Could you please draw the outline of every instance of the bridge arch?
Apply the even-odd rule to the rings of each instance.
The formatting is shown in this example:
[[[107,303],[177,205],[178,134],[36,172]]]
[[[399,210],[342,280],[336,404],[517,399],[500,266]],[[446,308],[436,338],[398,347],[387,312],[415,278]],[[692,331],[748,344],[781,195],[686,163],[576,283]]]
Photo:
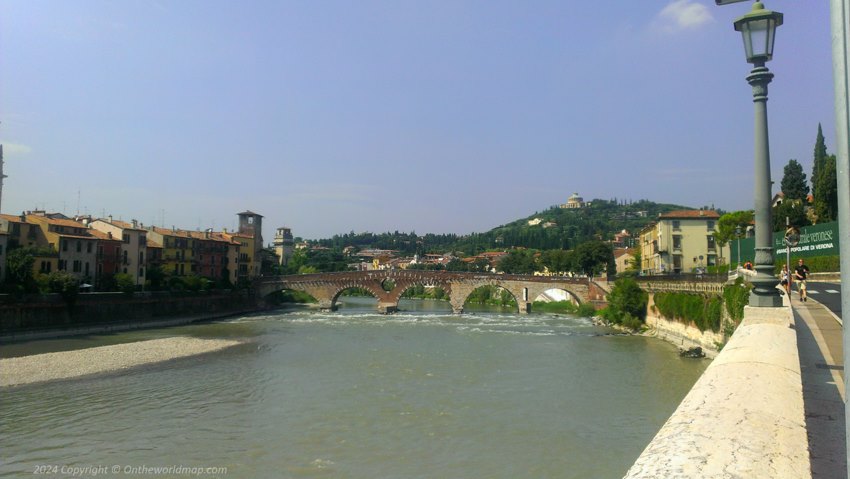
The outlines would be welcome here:
[[[532,302],[544,301],[545,302],[569,301],[575,305],[578,306],[581,302],[577,295],[568,289],[561,287],[551,287],[541,292],[532,298],[531,299]]]

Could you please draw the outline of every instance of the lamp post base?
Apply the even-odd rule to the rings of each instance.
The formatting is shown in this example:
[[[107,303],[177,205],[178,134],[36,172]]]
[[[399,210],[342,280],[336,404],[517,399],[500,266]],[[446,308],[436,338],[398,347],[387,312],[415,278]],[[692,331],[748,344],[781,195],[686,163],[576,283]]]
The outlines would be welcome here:
[[[771,247],[763,248],[756,247],[755,252],[755,266],[756,276],[750,281],[753,286],[749,299],[749,306],[756,307],[778,307],[782,306],[782,298],[779,291],[776,287],[780,281],[773,275],[774,271],[774,263],[772,251]]]

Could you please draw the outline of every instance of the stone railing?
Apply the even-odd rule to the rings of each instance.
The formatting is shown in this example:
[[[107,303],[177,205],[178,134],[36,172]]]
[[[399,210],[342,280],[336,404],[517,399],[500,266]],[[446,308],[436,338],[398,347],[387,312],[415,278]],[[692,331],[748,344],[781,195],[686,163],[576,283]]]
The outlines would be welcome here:
[[[790,307],[774,308],[746,308],[743,321],[730,340],[627,473],[625,478],[710,478],[745,477],[750,479],[797,478],[811,477],[807,435],[805,423],[801,376],[793,316]]]

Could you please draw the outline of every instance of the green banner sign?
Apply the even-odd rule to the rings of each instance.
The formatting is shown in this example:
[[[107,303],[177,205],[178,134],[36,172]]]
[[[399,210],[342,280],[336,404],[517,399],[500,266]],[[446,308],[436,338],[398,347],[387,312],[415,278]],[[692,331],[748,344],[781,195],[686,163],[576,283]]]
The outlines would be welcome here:
[[[799,240],[797,244],[791,247],[791,257],[796,258],[803,258],[819,256],[839,256],[839,246],[838,242],[839,234],[837,222],[827,223],[803,227],[799,231]],[[730,241],[731,257],[731,262],[738,262],[739,257],[741,264],[754,261],[754,238],[746,238],[739,240],[734,239]],[[784,243],[785,230],[773,232],[774,258],[784,258],[786,254],[786,247]]]

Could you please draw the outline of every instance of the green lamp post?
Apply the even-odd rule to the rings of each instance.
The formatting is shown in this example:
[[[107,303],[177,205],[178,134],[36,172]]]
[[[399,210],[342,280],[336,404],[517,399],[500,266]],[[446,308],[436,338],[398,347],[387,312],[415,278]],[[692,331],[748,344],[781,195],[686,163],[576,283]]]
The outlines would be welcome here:
[[[754,169],[755,254],[754,267],[756,274],[752,280],[753,288],[749,301],[749,306],[762,307],[776,307],[782,304],[780,293],[776,286],[779,282],[774,275],[774,264],[772,234],[771,183],[767,112],[768,85],[774,76],[764,65],[768,61],[772,59],[776,28],[783,23],[783,14],[765,9],[761,1],[753,3],[752,11],[734,21],[735,30],[742,33],[747,61],[754,66],[747,79],[752,88],[755,108]]]

